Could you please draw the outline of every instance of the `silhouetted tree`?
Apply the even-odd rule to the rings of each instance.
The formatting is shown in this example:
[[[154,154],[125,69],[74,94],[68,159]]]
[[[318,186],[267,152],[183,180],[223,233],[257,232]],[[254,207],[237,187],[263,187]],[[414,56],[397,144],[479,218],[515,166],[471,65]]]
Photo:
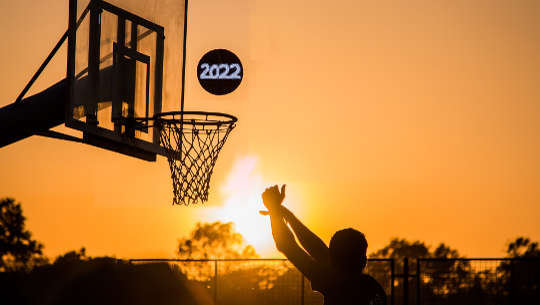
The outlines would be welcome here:
[[[409,241],[405,239],[393,238],[388,245],[374,252],[369,255],[370,258],[394,258],[396,261],[396,266],[397,270],[403,270],[403,259],[406,257],[410,259],[423,257],[421,258],[431,257],[431,252],[430,254],[429,248],[424,242],[418,241]]]
[[[85,247],[83,247],[78,251],[73,250],[59,256],[55,259],[54,264],[63,264],[72,263],[72,262],[76,263],[90,259],[91,258],[86,255],[86,251]]]
[[[254,248],[250,245],[246,245],[244,240],[241,234],[235,231],[233,222],[223,223],[218,221],[211,223],[197,223],[195,228],[191,233],[189,238],[184,238],[180,240],[177,253],[180,258],[198,259],[221,258],[257,258],[258,256]]]
[[[458,251],[449,247],[448,245],[441,243],[432,251],[430,251],[430,247],[421,241],[409,241],[405,239],[393,238],[388,245],[374,252],[369,255],[370,258],[393,258],[399,261],[406,257],[410,259],[421,258],[459,258],[460,256]],[[402,265],[397,267],[399,268],[403,266]]]
[[[405,239],[394,238],[390,240],[388,245],[374,252],[369,255],[370,258],[393,258],[395,261],[395,267],[399,274],[403,267],[403,260],[406,256],[408,258],[429,257],[430,255],[428,246],[424,242],[418,241],[414,241],[412,242]],[[378,280],[384,278],[387,273],[385,266],[381,264],[368,264],[368,273]],[[399,295],[402,292],[403,282],[400,278],[397,283],[395,291],[397,292],[396,298],[401,300],[401,295]],[[409,280],[409,288],[414,282],[411,277]],[[412,267],[412,262],[409,262],[409,270],[413,270]]]
[[[300,293],[300,286],[301,274],[287,262],[235,262],[223,262],[219,264],[218,293],[218,304],[227,305],[240,305],[259,304],[263,305],[280,304],[290,304],[297,300]],[[223,269],[227,270],[222,272]]]
[[[251,245],[246,245],[244,239],[241,234],[235,231],[233,222],[225,223],[217,221],[212,223],[197,223],[195,228],[191,233],[189,238],[182,238],[179,242],[177,254],[179,258],[186,259],[221,259],[256,258],[259,256]],[[215,274],[215,266],[213,262],[188,262],[179,264],[180,269],[187,274],[188,278],[202,282],[209,282]],[[220,274],[226,273],[231,271],[235,264],[225,264],[220,269]]]
[[[430,255],[431,257],[436,258],[458,258],[462,257],[456,249],[453,249],[443,243],[440,243]]]
[[[4,198],[0,200],[0,271],[29,270],[35,266],[47,262],[42,253],[43,245],[37,241],[32,239],[32,233],[25,228],[25,218],[23,214],[21,204],[16,202],[13,198]]]
[[[435,295],[446,297],[449,291],[456,291],[465,288],[465,284],[470,276],[470,268],[469,263],[465,261],[449,260],[426,262],[422,265],[422,292],[424,296],[431,298]],[[447,259],[460,257],[459,252],[445,244],[441,243],[431,252],[430,247],[421,241],[409,241],[405,239],[393,238],[388,245],[377,251],[370,254],[370,258],[394,258],[397,272],[403,270],[403,259],[407,257],[409,260],[409,268],[410,274],[415,273],[416,267],[416,258],[443,258]],[[382,278],[386,271],[382,269],[385,266],[380,265],[371,267],[368,263],[368,270],[376,279],[379,275]],[[415,291],[417,282],[413,277],[409,277],[409,286],[411,291]],[[395,291],[401,292],[402,288],[398,287]],[[398,286],[402,286],[402,281],[398,281]],[[410,293],[410,297],[413,298],[414,294]],[[411,298],[410,302],[416,301]],[[452,273],[452,277],[447,276]]]
[[[513,258],[540,257],[540,249],[538,248],[539,242],[531,242],[529,238],[523,237],[517,237],[514,241],[509,243],[507,247],[507,256]]]
[[[495,286],[499,289],[498,294],[503,295],[507,295],[508,299],[508,303],[517,304],[540,304],[540,251],[538,242],[532,242],[528,237],[519,237],[507,244],[507,257],[514,259],[503,263],[496,269],[502,276],[502,284]]]
[[[133,264],[110,257],[101,257],[93,258],[86,256],[84,248],[78,251],[71,251],[57,258],[54,263],[34,268],[29,273],[13,272],[0,273],[0,304],[53,304],[57,305],[70,304],[108,304],[112,305],[125,304],[137,305],[150,304],[162,304],[205,305],[210,304],[211,297],[197,287],[191,284],[181,272],[165,263],[141,264]]]
[[[448,304],[458,304],[470,297],[470,290],[474,283],[472,280],[473,274],[469,261],[457,260],[452,260],[461,257],[458,251],[449,247],[442,242],[435,250],[431,252],[429,257],[434,258],[446,259],[437,261],[427,261],[422,267],[422,274],[428,275],[422,278],[422,285],[430,288],[424,289],[424,293],[432,293],[445,299]]]

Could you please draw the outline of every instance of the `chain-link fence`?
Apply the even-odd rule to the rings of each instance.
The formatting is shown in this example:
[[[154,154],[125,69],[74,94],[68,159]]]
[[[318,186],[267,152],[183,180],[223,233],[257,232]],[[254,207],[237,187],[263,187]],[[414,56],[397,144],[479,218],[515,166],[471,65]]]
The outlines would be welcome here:
[[[416,304],[438,304],[442,305],[451,304],[540,304],[540,258],[532,258],[498,259],[484,258],[482,259],[417,259],[416,282],[411,288],[416,289]]]
[[[250,305],[254,304],[261,305],[323,305],[323,295],[311,290],[310,282],[286,259],[237,259],[207,260],[139,259],[129,261],[133,263],[167,263],[172,268],[180,270],[190,281],[192,289],[196,290],[198,295],[208,299],[219,305]],[[383,286],[388,296],[388,305],[393,304],[393,293],[394,261],[390,259],[373,259],[368,261],[366,272],[372,276]]]
[[[402,304],[430,305],[469,304],[501,305],[510,304],[540,304],[540,258],[492,258],[464,259],[421,258],[412,260],[374,259],[368,260],[366,272],[375,278],[385,289],[389,305]],[[323,305],[323,296],[312,290],[309,282],[288,260],[280,259],[190,260],[156,259],[143,259],[130,261],[134,263],[167,263],[170,267],[178,270],[185,275],[198,295],[208,299],[207,304],[232,305],[250,305],[254,304],[269,305]]]

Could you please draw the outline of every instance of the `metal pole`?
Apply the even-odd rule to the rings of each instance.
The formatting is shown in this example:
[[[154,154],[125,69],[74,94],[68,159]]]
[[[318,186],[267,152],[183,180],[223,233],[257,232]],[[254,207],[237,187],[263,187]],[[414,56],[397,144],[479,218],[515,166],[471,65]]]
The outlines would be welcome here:
[[[179,154],[180,159],[182,160],[183,136],[183,121],[184,111],[185,89],[185,82],[186,60],[186,44],[187,40],[188,12],[188,0],[185,0],[184,21],[184,31],[182,63],[181,94],[181,104],[180,111],[181,109],[180,118],[181,123],[180,126],[180,132],[181,134],[179,138],[180,143],[179,144],[180,149]]]
[[[217,287],[218,279],[217,281],[218,273],[218,261],[216,260],[214,260],[214,305],[217,304]]]
[[[408,283],[409,274],[408,267],[408,258],[406,257],[404,258],[403,267],[403,303],[404,305],[408,305],[408,297],[409,293],[408,288],[409,290]]]
[[[64,118],[72,117],[73,115],[69,100],[70,101],[73,95],[72,92],[73,84],[75,76],[75,72],[76,62],[75,58],[76,48],[76,38],[77,16],[77,0],[69,0],[69,8],[68,27],[68,31],[67,62],[66,69],[67,67],[66,75],[67,85],[66,96],[67,98],[64,105]]]
[[[183,43],[182,66],[181,91],[181,110],[183,113],[184,107],[185,84],[186,57],[186,49],[187,33],[188,11],[188,0],[185,1],[184,20],[184,27],[183,32],[184,36]]]
[[[416,279],[417,279],[416,286],[416,304],[419,305],[420,305],[421,301],[420,300],[421,288],[420,290],[421,280],[420,265],[421,259],[419,258],[417,258]]]

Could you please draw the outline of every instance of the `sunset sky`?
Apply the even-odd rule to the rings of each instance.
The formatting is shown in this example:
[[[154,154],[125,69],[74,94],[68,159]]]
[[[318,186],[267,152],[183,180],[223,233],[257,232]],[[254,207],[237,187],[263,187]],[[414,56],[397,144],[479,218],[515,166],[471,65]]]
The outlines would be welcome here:
[[[236,221],[239,232],[265,257],[275,257],[268,219],[256,213],[261,208],[260,193],[270,184],[287,183],[288,194],[285,204],[327,242],[335,231],[350,226],[366,233],[370,252],[385,246],[392,237],[419,239],[433,245],[443,241],[470,257],[503,257],[506,243],[521,234],[539,241],[540,235],[540,0],[457,0],[393,1],[191,0],[189,10],[186,87],[186,110],[212,110],[235,114],[240,120],[221,153],[212,178],[210,202],[194,207],[171,206],[172,188],[166,158],[150,163],[91,146],[34,136],[0,149],[0,198],[10,196],[22,202],[28,228],[45,246],[45,253],[51,257],[85,246],[89,255],[113,255],[124,258],[174,257],[178,239],[187,236],[197,221]],[[11,104],[67,28],[68,0],[0,0],[1,69],[0,76],[0,106]],[[196,79],[196,64],[207,51],[218,48],[230,49],[241,59],[245,69],[243,82],[236,91],[226,96],[213,96],[203,90]],[[31,91],[35,93],[66,77],[66,51],[64,47]],[[78,135],[62,126],[54,130]]]

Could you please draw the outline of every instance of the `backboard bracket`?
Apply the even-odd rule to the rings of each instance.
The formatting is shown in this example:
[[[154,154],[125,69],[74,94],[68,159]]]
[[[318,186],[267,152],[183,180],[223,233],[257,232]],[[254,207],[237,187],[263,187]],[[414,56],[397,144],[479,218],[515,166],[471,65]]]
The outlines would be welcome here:
[[[156,161],[156,154],[143,149],[140,149],[127,144],[118,143],[117,141],[106,139],[108,138],[98,136],[88,132],[83,132],[83,142],[91,145],[112,151],[127,155],[141,159],[147,161]]]
[[[83,139],[66,134],[58,132],[52,130],[49,130],[45,131],[41,131],[35,132],[35,134],[40,136],[63,140],[80,143],[83,143]]]

